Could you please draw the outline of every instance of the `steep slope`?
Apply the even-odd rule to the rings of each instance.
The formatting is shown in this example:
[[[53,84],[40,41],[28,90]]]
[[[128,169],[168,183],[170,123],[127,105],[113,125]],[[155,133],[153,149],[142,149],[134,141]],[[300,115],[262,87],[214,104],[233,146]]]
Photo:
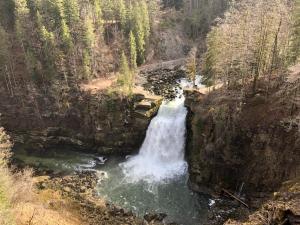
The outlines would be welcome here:
[[[244,96],[238,91],[229,91],[221,88],[206,95],[196,92],[188,92],[186,104],[190,110],[188,124],[189,128],[188,141],[188,158],[190,165],[190,179],[193,189],[200,191],[207,191],[206,186],[213,189],[226,188],[239,192],[240,188],[245,192],[274,191],[285,181],[299,176],[300,166],[300,145],[299,108],[300,86],[299,73],[296,79],[285,81],[278,80],[273,81],[271,87],[264,82],[260,83],[259,92],[254,96]]]

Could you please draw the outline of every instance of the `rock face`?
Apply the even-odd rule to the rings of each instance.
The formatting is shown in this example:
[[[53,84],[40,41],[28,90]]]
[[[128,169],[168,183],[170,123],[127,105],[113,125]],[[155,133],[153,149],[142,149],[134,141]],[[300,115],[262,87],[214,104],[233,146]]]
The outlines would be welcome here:
[[[138,149],[144,138],[149,122],[158,109],[160,104],[160,100],[148,100],[148,106],[141,109],[140,102],[145,101],[143,95],[135,95],[131,98],[122,98],[116,94],[110,94],[103,92],[95,94],[72,90],[65,94],[58,95],[51,93],[47,95],[39,94],[31,98],[27,96],[16,96],[12,98],[6,97],[1,99],[0,111],[1,113],[1,122],[12,135],[15,141],[15,148],[19,147],[24,148],[29,151],[42,151],[53,148],[69,148],[73,150],[80,150],[98,152],[102,154],[126,154]],[[21,108],[22,98],[25,100]]]
[[[186,105],[189,109],[188,124],[187,156],[190,167],[190,182],[193,189],[206,192],[214,188],[228,188],[236,192],[242,187],[244,191],[272,191],[284,181],[291,179],[299,175],[300,167],[300,135],[299,116],[299,101],[294,101],[300,96],[299,81],[293,84],[281,83],[278,91],[277,87],[270,90],[271,94],[267,95],[262,91],[254,96],[242,96],[236,92],[220,90],[212,92],[206,96],[195,91],[186,92]]]

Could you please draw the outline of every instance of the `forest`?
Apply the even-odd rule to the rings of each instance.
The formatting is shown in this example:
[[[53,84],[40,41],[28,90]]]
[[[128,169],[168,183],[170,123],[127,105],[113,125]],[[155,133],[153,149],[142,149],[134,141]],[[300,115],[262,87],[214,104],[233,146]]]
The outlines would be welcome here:
[[[300,215],[300,7],[300,0],[36,0],[0,0],[0,224],[7,225],[192,225],[236,225],[240,224],[275,225],[298,224]]]

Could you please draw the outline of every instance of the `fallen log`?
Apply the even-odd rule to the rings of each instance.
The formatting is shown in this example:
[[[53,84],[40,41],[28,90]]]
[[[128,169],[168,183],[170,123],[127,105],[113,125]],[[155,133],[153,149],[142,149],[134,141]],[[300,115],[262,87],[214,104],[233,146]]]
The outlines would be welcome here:
[[[248,204],[247,204],[239,198],[233,194],[228,191],[229,190],[223,189],[222,188],[222,192],[226,194],[232,198],[236,200],[246,207],[249,208]]]

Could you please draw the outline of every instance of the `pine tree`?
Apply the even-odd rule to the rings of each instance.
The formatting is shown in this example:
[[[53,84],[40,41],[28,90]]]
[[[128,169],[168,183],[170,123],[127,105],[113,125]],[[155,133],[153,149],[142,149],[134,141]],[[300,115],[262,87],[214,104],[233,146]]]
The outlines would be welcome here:
[[[147,43],[150,35],[150,29],[151,31],[150,24],[150,19],[149,15],[148,6],[145,0],[141,0],[140,6],[141,8],[141,13],[143,20],[143,24],[145,40]]]
[[[101,0],[101,3],[103,15],[103,19],[106,20],[111,20],[115,17],[114,12],[114,4],[113,0]]]
[[[90,51],[92,50],[95,40],[94,27],[94,25],[92,21],[88,16],[85,20],[85,25],[84,23],[85,28],[84,26],[85,31],[83,40],[87,49]]]
[[[61,32],[63,47],[67,53],[70,49],[72,49],[73,46],[72,39],[68,25],[67,25],[65,20],[63,18],[61,21]]]
[[[9,27],[10,29],[13,27],[15,20],[15,16],[14,12],[15,6],[14,0],[6,0],[4,1],[0,1],[0,25],[4,26],[3,27],[8,29]]]
[[[187,66],[186,64],[187,70],[188,78],[192,81],[194,86],[196,86],[196,77],[197,69],[196,58],[194,55],[192,56],[188,59]]]
[[[133,73],[130,69],[129,67],[127,58],[124,52],[124,50],[121,55],[120,64],[120,68],[119,72],[118,83],[121,87],[124,94],[129,95],[133,94],[132,93],[133,83]]]
[[[38,10],[37,3],[35,0],[27,0],[27,5],[29,9],[29,11],[31,18],[37,19],[36,18],[36,14]]]
[[[90,79],[91,73],[91,58],[90,54],[88,50],[84,50],[83,52],[82,61],[84,78],[86,79]]]
[[[64,17],[69,28],[71,28],[72,32],[76,32],[73,29],[77,26],[80,20],[79,12],[79,8],[78,1],[76,0],[63,0],[63,5]]]
[[[40,71],[39,64],[40,64],[37,58],[31,50],[26,50],[25,55],[25,59],[27,71],[29,72],[29,74],[33,80],[37,80],[39,76]]]
[[[145,55],[144,57],[145,51],[145,43],[146,45],[145,38],[145,27],[143,23],[143,19],[141,14],[141,10],[140,9],[139,4],[136,3],[133,8],[133,31],[136,39],[137,47],[137,61],[138,65],[139,65],[143,64],[145,60]]]
[[[129,35],[130,51],[130,64],[132,69],[136,69],[137,67],[137,55],[136,44],[136,40],[134,36],[132,31],[131,30]]]
[[[127,19],[126,30],[128,31],[132,31],[134,27],[133,28],[134,18],[134,12],[133,5],[131,1],[129,1],[127,9],[126,17]]]
[[[121,28],[125,33],[126,31],[127,18],[126,16],[127,12],[126,14],[126,8],[124,0],[118,0],[118,18],[120,22],[121,26]]]
[[[43,12],[44,21],[48,28],[53,31],[54,30],[61,26],[61,20],[63,19],[64,11],[63,5],[61,0],[42,0],[40,6],[40,11]]]
[[[130,70],[129,67],[127,58],[124,52],[124,50],[121,55],[120,64],[120,68],[119,70],[121,77],[119,77],[118,82],[123,85],[127,84],[126,83],[126,77]]]
[[[94,22],[97,27],[97,30],[101,30],[102,28],[102,15],[101,0],[93,0],[94,12]]]
[[[291,63],[294,63],[298,61],[300,56],[300,0],[294,0],[293,13],[293,17],[292,15],[293,21],[293,30],[292,32],[290,53],[291,55],[290,59]]]
[[[214,66],[216,62],[216,58],[218,42],[217,38],[218,32],[217,34],[217,29],[213,28],[207,37],[207,50],[204,56],[204,63],[202,69],[202,83],[206,85],[207,86],[213,86],[216,78],[216,71],[214,67]]]
[[[25,59],[27,72],[30,74],[33,74],[33,66],[31,63],[33,60],[29,60],[30,57],[27,57],[26,41],[27,37],[26,32],[26,21],[28,21],[29,17],[29,9],[27,6],[27,0],[15,0],[15,14],[16,20],[15,25],[16,35],[21,47],[22,47],[23,52]],[[34,60],[34,62],[36,62],[36,60]]]
[[[44,72],[48,75],[50,75],[46,77],[46,79],[50,80],[50,76],[53,76],[56,72],[56,66],[55,61],[56,63],[56,58],[55,47],[56,49],[55,42],[55,38],[53,33],[47,30],[47,29],[43,24],[42,18],[40,14],[38,9],[36,9],[36,15],[35,13],[37,28],[37,33],[42,46],[41,47],[42,52],[43,56],[42,61],[45,68],[44,67]],[[44,77],[43,74],[42,77]]]
[[[8,35],[2,26],[0,24],[0,75],[4,75],[6,69],[4,68],[7,66],[9,58],[8,55],[9,55],[8,44]]]

